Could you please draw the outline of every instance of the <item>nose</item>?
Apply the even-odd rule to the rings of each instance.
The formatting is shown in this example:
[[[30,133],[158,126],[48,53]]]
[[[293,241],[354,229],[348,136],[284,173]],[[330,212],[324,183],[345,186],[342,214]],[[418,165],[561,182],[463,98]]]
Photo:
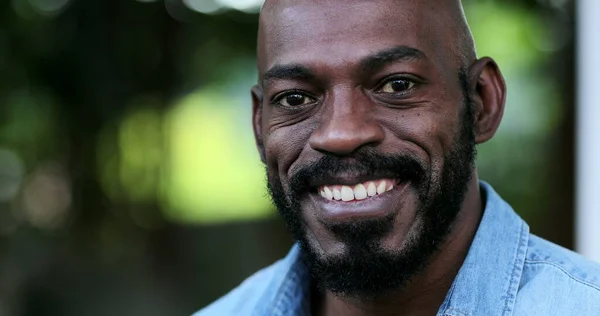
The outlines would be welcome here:
[[[324,153],[339,156],[349,155],[363,146],[373,146],[382,142],[385,136],[384,130],[378,122],[372,118],[369,112],[373,110],[371,105],[366,104],[367,100],[347,100],[341,104],[330,104],[330,109],[323,114],[324,117],[320,125],[313,133],[309,139],[309,145],[315,150]]]

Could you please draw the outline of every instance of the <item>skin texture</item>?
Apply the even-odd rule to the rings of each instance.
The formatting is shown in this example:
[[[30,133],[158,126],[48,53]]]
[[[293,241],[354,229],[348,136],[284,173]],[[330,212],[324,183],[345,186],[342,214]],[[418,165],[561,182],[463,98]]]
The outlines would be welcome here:
[[[402,251],[423,233],[425,220],[421,210],[434,195],[420,194],[419,188],[436,187],[447,163],[447,153],[455,151],[464,122],[465,98],[471,101],[473,114],[469,117],[474,143],[483,143],[493,136],[502,118],[506,92],[504,81],[495,62],[489,58],[476,59],[473,43],[458,0],[319,1],[277,0],[267,1],[261,14],[258,47],[259,84],[252,89],[254,130],[257,146],[268,173],[270,185],[281,184],[282,195],[297,196],[300,210],[298,215],[306,245],[322,258],[333,258],[347,254],[353,243],[332,228],[390,216],[391,229],[378,237],[377,247],[390,253]],[[326,288],[314,293],[313,310],[320,315],[435,315],[462,263],[478,226],[484,202],[479,190],[476,168],[469,165],[470,173],[457,213],[447,234],[410,281],[381,295],[344,295]],[[351,165],[361,161],[361,153],[368,151],[390,156],[406,155],[422,163],[429,181],[419,186],[409,180],[405,189],[392,191],[378,202],[361,206],[356,204],[327,204],[308,191],[292,195],[292,179],[300,171],[326,157],[334,157],[342,164]],[[346,172],[308,184],[361,183],[365,174]],[[379,176],[375,169],[370,178],[394,176],[387,173]],[[464,88],[459,79],[462,69],[465,73]],[[410,173],[400,174],[410,180]],[[365,217],[365,208],[372,212]]]

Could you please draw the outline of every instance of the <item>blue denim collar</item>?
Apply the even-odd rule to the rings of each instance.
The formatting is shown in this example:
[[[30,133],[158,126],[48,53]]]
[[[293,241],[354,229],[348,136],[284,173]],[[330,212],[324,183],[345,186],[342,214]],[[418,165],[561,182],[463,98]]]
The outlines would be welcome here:
[[[501,316],[512,315],[525,258],[529,236],[529,227],[493,189],[489,184],[481,181],[480,186],[486,197],[486,205],[481,222],[464,263],[438,312],[439,316],[470,316],[474,315]],[[301,316],[310,315],[310,274],[300,258],[300,248],[295,244],[291,250],[278,266],[268,288],[270,289],[259,300],[252,315],[296,315]]]
[[[263,316],[263,315],[284,316],[290,315],[299,316],[306,316],[310,315],[310,275],[306,266],[300,258],[300,248],[296,243],[287,255],[277,267],[272,280],[267,288],[269,289],[260,299],[252,315]]]
[[[441,306],[438,315],[450,316],[483,315],[491,316],[512,315],[522,271],[523,270],[529,237],[529,227],[493,189],[489,184],[481,181],[481,189],[486,195],[486,206],[481,222],[466,258],[444,302]]]

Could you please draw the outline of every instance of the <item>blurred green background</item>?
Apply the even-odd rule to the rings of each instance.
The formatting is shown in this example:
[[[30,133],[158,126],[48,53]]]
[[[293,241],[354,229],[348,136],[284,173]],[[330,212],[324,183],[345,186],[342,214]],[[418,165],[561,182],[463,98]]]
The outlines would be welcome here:
[[[0,9],[0,315],[188,315],[225,293],[253,272],[284,255],[292,242],[265,195],[263,169],[255,149],[250,122],[250,88],[256,80],[255,41],[259,0],[3,0]],[[495,57],[508,81],[509,95],[504,121],[495,139],[479,148],[480,177],[493,185],[531,225],[533,232],[569,248],[573,243],[573,176],[574,56],[573,3],[569,0],[473,0],[464,2],[480,54]]]

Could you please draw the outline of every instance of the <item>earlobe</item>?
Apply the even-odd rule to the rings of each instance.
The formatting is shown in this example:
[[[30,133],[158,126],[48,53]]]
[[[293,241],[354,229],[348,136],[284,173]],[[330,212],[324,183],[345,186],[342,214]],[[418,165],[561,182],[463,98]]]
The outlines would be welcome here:
[[[498,66],[494,60],[488,57],[484,57],[476,61],[471,67],[469,71],[469,76],[471,84],[470,88],[475,106],[475,121],[476,143],[478,144],[486,142],[494,136],[501,122],[504,111],[506,96],[506,84]]]
[[[252,101],[252,113],[253,122],[252,122],[256,145],[259,152],[260,158],[263,163],[267,162],[266,161],[266,157],[264,145],[263,141],[262,128],[262,113],[263,93],[262,89],[257,84],[251,89]]]

